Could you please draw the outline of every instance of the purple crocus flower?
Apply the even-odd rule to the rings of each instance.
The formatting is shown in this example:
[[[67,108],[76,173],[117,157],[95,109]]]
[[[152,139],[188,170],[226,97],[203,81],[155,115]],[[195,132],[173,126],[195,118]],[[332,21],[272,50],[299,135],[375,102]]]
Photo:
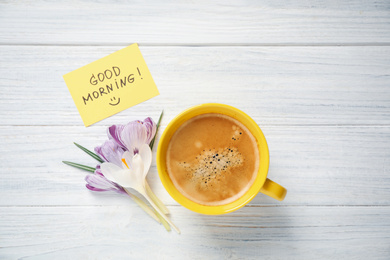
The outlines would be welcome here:
[[[132,154],[138,154],[141,147],[145,144],[149,144],[156,132],[156,125],[150,117],[149,117],[142,121],[137,120],[131,122],[126,125],[114,125],[109,127],[107,132],[109,139],[103,143],[103,145],[95,147],[95,151],[103,161],[112,163],[122,168],[122,158],[126,149]],[[118,184],[107,179],[102,173],[100,169],[100,165],[97,165],[95,173],[87,176],[85,179],[87,183],[86,187],[91,190],[96,191],[114,191],[120,193],[126,193],[126,191]]]
[[[111,140],[115,141],[118,145],[124,149],[125,147],[122,141],[121,142],[121,137],[120,135],[123,130],[123,128],[126,126],[122,125],[118,124],[119,125],[114,125],[110,126],[107,130],[107,134],[110,141]]]
[[[96,191],[113,191],[122,194],[127,194],[147,213],[158,222],[162,222],[167,230],[170,230],[169,224],[180,234],[180,230],[165,216],[170,212],[168,210],[152,191],[146,181],[146,176],[152,162],[152,152],[149,145],[156,133],[156,123],[149,117],[142,121],[133,121],[125,125],[114,125],[108,128],[107,132],[109,140],[94,149],[95,151],[104,162],[96,166],[95,172],[85,177],[86,186],[89,190]],[[155,211],[154,211],[142,200],[132,193],[129,189],[135,190],[147,200]]]
[[[107,179],[102,173],[100,169],[100,164],[96,166],[94,174],[87,175],[85,179],[87,183],[86,186],[89,189],[93,191],[114,191],[122,194],[126,194],[126,191],[119,185]],[[95,151],[103,161],[112,163],[121,167],[122,163],[122,156],[124,152],[123,148],[118,145],[117,142],[111,139],[104,142],[103,145],[95,147]]]
[[[96,191],[113,191],[122,194],[127,194],[125,190],[119,185],[107,179],[101,172],[100,167],[96,170],[94,174],[90,174],[85,177],[85,181],[87,182],[86,186],[89,190]]]
[[[144,143],[149,145],[156,133],[156,125],[152,119],[149,117],[142,121],[137,120],[131,122],[126,125],[114,125],[109,128],[107,133],[110,140],[115,140],[118,145],[133,154],[139,153],[139,149]]]
[[[100,146],[95,147],[95,151],[99,156],[103,160],[106,162],[110,162],[120,166],[122,163],[121,159],[123,154],[125,151],[122,147],[118,145],[118,144],[115,140],[111,139],[107,141]]]

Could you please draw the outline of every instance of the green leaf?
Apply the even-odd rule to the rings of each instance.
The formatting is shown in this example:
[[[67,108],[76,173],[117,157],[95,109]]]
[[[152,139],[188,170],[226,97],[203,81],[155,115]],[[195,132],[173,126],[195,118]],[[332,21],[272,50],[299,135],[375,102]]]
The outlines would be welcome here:
[[[74,142],[75,145],[82,150],[98,161],[101,163],[105,162],[96,154],[82,146]]]
[[[165,111],[162,111],[157,124],[156,127],[156,133],[152,140],[151,139],[150,146],[151,150],[152,150],[154,145],[155,139],[157,135],[158,130],[161,122],[162,116],[163,118],[163,112]]]
[[[62,161],[63,163],[73,167],[81,169],[87,171],[91,172],[95,172],[95,168],[79,164],[67,161]]]

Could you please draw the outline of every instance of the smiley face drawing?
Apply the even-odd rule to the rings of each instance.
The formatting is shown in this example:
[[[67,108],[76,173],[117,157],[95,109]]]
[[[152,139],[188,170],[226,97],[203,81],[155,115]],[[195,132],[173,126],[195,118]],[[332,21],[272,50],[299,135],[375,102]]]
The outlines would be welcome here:
[[[117,102],[115,97],[114,97],[109,100],[112,100],[110,101],[114,103],[108,103],[110,104],[108,105],[114,106],[118,105],[120,103],[120,99],[119,97]]]

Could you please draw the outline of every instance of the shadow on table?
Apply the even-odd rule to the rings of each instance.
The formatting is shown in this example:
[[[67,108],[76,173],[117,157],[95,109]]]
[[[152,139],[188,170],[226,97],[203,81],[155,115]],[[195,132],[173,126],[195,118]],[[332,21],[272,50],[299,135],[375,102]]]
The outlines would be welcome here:
[[[202,247],[219,249],[221,256],[243,258],[264,255],[272,256],[282,248],[290,250],[296,236],[295,229],[297,224],[291,214],[291,207],[267,206],[254,206],[248,205],[236,211],[225,215],[214,216],[200,215],[195,216],[198,220],[200,227],[204,229],[204,239],[196,242]]]

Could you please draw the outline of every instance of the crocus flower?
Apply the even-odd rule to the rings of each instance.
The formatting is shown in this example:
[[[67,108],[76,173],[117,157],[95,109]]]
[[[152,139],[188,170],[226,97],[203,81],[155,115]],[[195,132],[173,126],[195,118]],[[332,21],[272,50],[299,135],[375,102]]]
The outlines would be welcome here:
[[[151,118],[147,118],[143,121],[135,121],[131,122],[126,125],[114,125],[108,128],[107,135],[108,133],[109,140],[94,149],[95,151],[104,162],[108,162],[119,167],[123,167],[122,158],[125,152],[129,154],[128,156],[138,154],[141,146],[150,143],[156,133],[156,126]],[[101,165],[97,165],[95,173],[101,176],[92,175],[86,178],[88,189],[96,191],[115,191],[121,193],[126,193],[131,197],[150,215],[159,222],[162,222],[166,228],[170,226],[166,226],[167,221],[161,221],[163,217],[150,210],[148,206],[128,189],[124,189],[120,183],[110,180],[108,180],[101,170]],[[152,191],[146,181],[145,182],[146,191],[164,215],[170,213],[165,206],[156,196]],[[128,160],[129,166],[131,167],[132,160]],[[149,167],[151,163],[151,156],[150,158]]]
[[[87,183],[86,186],[89,189],[93,191],[113,191],[124,194],[127,194],[125,190],[119,185],[115,183],[110,181],[101,173],[100,164],[96,166],[95,174],[86,175],[85,179]],[[102,144],[104,145],[99,146],[94,149],[97,155],[104,161],[113,163],[117,165],[121,165],[122,163],[121,159],[123,154],[125,151],[113,140],[109,140]]]
[[[151,165],[152,159],[152,152],[148,144],[144,143],[139,149],[137,153],[133,154],[128,151],[124,152],[122,159],[122,165],[120,166],[109,162],[105,162],[101,164],[101,171],[105,177],[109,180],[122,186],[126,190],[133,189],[140,193],[160,215],[163,219],[167,222],[179,233],[180,233],[179,229],[168,219],[164,213],[158,206],[154,201],[148,194],[146,190],[146,176],[148,172]]]
[[[89,190],[94,191],[102,192],[103,191],[112,191],[116,192],[120,194],[126,194],[130,196],[140,207],[154,219],[158,222],[161,223],[161,221],[155,212],[154,212],[140,199],[136,196],[134,194],[130,193],[121,186],[116,183],[109,180],[102,174],[100,167],[100,165],[98,165],[94,173],[90,174],[85,177],[85,181],[87,182],[86,186]]]
[[[119,146],[125,149],[131,153],[134,154],[138,153],[140,148],[144,143],[149,145],[156,133],[156,125],[152,119],[149,117],[142,121],[137,120],[131,122],[126,125],[114,125],[108,128],[108,132],[107,133],[110,140],[114,140]]]
[[[123,149],[127,151],[132,155],[138,154],[142,146],[146,144],[149,145],[155,136],[157,130],[157,126],[152,119],[149,117],[142,121],[137,120],[130,122],[126,125],[114,125],[108,128],[107,134],[111,142],[103,145],[101,148],[95,148],[96,153],[97,152],[101,151],[102,153],[106,152],[108,153],[102,155],[106,158],[110,158],[109,160],[101,159],[115,164],[119,166],[123,165],[118,161],[122,160]],[[167,208],[158,198],[152,191],[150,187],[146,181],[146,190],[148,194],[157,205],[161,209],[164,214],[169,214],[169,210]],[[120,149],[122,152],[116,152],[116,149]],[[116,143],[118,146],[113,145],[112,142]],[[131,164],[131,160],[128,160],[128,163]],[[132,165],[128,165],[130,169]]]
[[[114,125],[108,128],[107,132],[109,139],[102,145],[95,148],[96,154],[81,146],[75,143],[75,145],[103,164],[98,164],[95,168],[67,161],[63,161],[64,163],[93,173],[85,177],[87,188],[93,191],[113,191],[122,194],[127,194],[147,213],[158,222],[163,224],[168,231],[170,230],[170,224],[178,233],[179,231],[169,220],[165,215],[170,213],[165,206],[156,196],[150,188],[145,178],[149,170],[152,160],[152,155],[151,148],[154,142],[150,144],[155,137],[158,126],[149,117],[142,121],[135,121],[131,122],[126,125]],[[130,190],[136,190],[148,200],[153,210],[142,200],[130,192]],[[159,123],[163,114],[162,112]]]
[[[113,163],[117,165],[121,165],[122,163],[121,159],[123,154],[125,151],[122,147],[118,145],[118,144],[115,140],[111,139],[104,142],[103,145],[95,147],[95,151],[103,161]]]
[[[127,194],[125,190],[119,185],[107,179],[100,171],[100,168],[99,170],[97,169],[94,174],[90,174],[85,177],[85,181],[87,182],[86,186],[89,190],[96,191],[113,191],[122,194]]]

